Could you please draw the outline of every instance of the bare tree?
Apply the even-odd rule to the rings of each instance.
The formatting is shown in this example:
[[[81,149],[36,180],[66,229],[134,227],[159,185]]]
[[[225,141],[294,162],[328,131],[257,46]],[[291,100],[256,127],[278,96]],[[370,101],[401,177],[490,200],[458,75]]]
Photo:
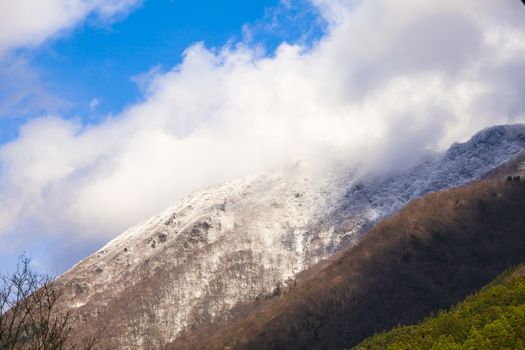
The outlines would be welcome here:
[[[15,272],[8,274],[4,273],[0,274],[0,350],[16,350],[20,349],[43,350],[78,349],[94,349],[104,329],[97,330],[89,339],[85,339],[81,345],[71,344],[71,337],[74,324],[77,320],[71,309],[67,307],[68,303],[60,302],[63,296],[61,288],[58,287],[53,278],[35,273],[30,267],[30,260],[26,257],[20,257]]]

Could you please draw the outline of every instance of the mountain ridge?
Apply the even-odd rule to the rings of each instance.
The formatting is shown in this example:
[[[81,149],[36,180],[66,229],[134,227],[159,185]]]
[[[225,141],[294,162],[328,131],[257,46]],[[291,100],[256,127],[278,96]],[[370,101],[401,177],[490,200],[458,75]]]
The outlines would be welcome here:
[[[510,267],[522,262],[525,254],[525,216],[525,181],[506,181],[508,174],[524,174],[525,155],[521,154],[495,172],[491,178],[477,181],[461,187],[440,192],[434,192],[412,202],[398,213],[382,221],[366,234],[359,244],[346,250],[335,259],[282,296],[265,304],[242,317],[209,329],[209,333],[190,333],[174,342],[169,349],[188,349],[187,344],[200,349],[285,349],[334,349],[354,346],[367,337],[398,325],[413,324],[431,313],[452,306],[490,281]]]
[[[344,248],[357,244],[364,232],[381,219],[393,214],[411,200],[431,191],[459,186],[477,178],[525,149],[525,125],[491,127],[492,132],[479,133],[466,143],[452,146],[448,152],[400,173],[364,177],[339,169],[320,179],[307,176],[300,163],[282,169],[245,178],[194,193],[160,214],[131,228],[64,274],[59,281],[66,289],[71,304],[81,316],[84,328],[105,318],[113,330],[107,344],[124,349],[158,347],[175,339],[182,330],[195,328],[228,318],[230,310],[239,303],[248,302],[294,284],[295,276]]]

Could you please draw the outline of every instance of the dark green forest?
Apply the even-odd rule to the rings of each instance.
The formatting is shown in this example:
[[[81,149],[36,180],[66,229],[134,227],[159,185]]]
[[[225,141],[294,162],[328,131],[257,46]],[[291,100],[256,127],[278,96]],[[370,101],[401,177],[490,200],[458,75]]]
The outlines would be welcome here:
[[[357,346],[353,350],[401,350],[410,349],[435,350],[439,349],[456,350],[490,350],[494,349],[505,350],[516,350],[525,349],[525,264],[505,273],[480,291],[448,311],[441,312],[434,316],[429,317],[417,325],[401,327],[374,336]]]

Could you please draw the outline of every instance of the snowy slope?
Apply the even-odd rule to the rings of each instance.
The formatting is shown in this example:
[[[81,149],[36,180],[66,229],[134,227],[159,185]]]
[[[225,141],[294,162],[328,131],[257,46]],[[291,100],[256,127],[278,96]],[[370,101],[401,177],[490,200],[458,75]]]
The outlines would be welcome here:
[[[460,186],[479,178],[492,169],[522,152],[525,147],[525,125],[521,124],[490,127],[474,135],[468,142],[454,144],[443,154],[437,154],[406,171],[388,174],[378,175],[361,176],[359,180],[352,184],[346,189],[345,196],[347,200],[343,201],[341,206],[331,213],[328,221],[339,220],[349,216],[358,215],[366,208],[375,211],[380,218],[390,214],[402,208],[406,203],[427,193]]]
[[[479,133],[466,143],[453,145],[445,154],[437,155],[402,173],[358,177],[347,171],[335,170],[321,179],[310,175],[300,162],[286,168],[242,179],[195,193],[158,215],[126,231],[90,257],[76,265],[59,280],[67,286],[67,294],[85,322],[78,332],[104,320],[109,320],[111,347],[124,349],[156,347],[174,339],[181,330],[197,326],[228,315],[228,311],[238,302],[254,300],[258,296],[271,294],[277,288],[292,282],[295,275],[344,247],[356,243],[363,232],[375,222],[399,209],[409,201],[426,193],[461,185],[479,177],[525,149],[525,125],[491,127]]]

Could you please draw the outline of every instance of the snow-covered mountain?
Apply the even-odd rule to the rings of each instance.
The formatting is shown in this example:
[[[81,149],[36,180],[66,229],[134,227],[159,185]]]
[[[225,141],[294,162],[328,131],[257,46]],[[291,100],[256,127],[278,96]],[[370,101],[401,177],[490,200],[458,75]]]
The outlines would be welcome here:
[[[112,348],[126,349],[143,348],[156,348],[174,339],[182,330],[225,317],[235,304],[273,293],[292,282],[295,275],[344,247],[357,243],[362,233],[374,223],[398,210],[409,201],[426,193],[461,185],[478,178],[503,162],[512,158],[525,149],[525,125],[496,126],[482,131],[466,143],[453,145],[447,152],[427,159],[409,170],[390,174],[358,176],[356,171],[337,169],[320,178],[308,171],[308,167],[299,162],[285,168],[230,182],[226,184],[194,193],[162,213],[128,230],[63,275],[59,281],[66,286],[66,294],[84,322],[76,328],[79,334],[94,324],[109,322],[106,335]]]

